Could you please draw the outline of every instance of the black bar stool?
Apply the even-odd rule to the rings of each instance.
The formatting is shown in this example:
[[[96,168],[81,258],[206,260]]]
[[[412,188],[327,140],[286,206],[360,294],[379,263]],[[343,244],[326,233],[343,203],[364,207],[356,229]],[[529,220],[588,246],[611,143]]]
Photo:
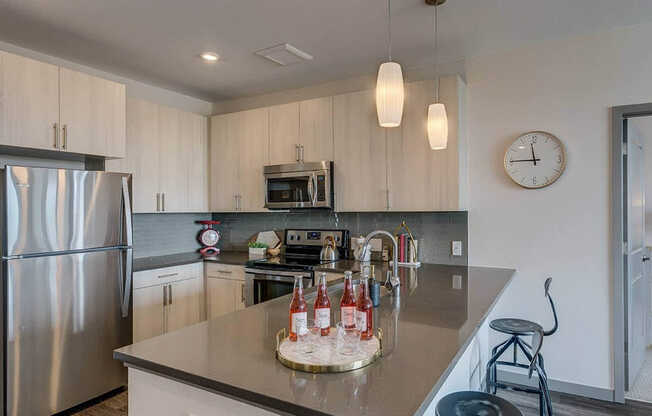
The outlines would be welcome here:
[[[504,399],[489,393],[474,391],[463,391],[449,394],[440,400],[436,406],[436,416],[523,416],[522,412],[511,403]],[[532,356],[529,367],[529,377],[531,377],[537,366],[537,358],[543,342],[543,330],[537,328],[533,335],[534,354]]]
[[[547,278],[544,285],[545,295],[549,301],[554,319],[554,325],[552,329],[544,332],[540,324],[527,320],[510,318],[493,320],[490,324],[491,328],[499,332],[511,335],[509,339],[493,348],[491,358],[487,364],[485,392],[495,394],[498,388],[525,392],[539,395],[540,416],[552,416],[553,412],[548,385],[548,379],[545,369],[543,356],[538,349],[534,349],[520,337],[533,335],[535,338],[540,331],[545,336],[550,336],[558,330],[558,320],[554,303],[549,292],[552,278]],[[511,366],[521,368],[530,368],[530,372],[536,371],[539,381],[539,388],[532,388],[505,382],[497,381],[497,365]],[[534,368],[524,364],[518,363],[517,358],[518,349],[522,352],[528,360],[533,360],[537,363]],[[511,361],[499,361],[500,357],[505,353],[510,346],[513,346],[513,356]]]

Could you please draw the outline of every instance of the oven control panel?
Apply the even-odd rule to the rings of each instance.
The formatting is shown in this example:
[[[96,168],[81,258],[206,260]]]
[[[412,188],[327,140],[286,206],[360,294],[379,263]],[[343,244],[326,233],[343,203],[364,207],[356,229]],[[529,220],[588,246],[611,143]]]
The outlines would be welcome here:
[[[307,230],[287,229],[285,235],[285,246],[317,246],[321,247],[328,236],[331,236],[334,240],[337,247],[345,247],[348,245],[347,238],[347,230]]]

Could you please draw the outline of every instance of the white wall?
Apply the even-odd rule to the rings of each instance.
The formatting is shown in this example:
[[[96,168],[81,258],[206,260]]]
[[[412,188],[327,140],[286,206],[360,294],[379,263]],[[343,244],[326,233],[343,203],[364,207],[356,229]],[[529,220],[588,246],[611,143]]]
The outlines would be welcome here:
[[[649,45],[652,34],[652,25],[645,24],[594,35],[552,41],[511,52],[467,60],[467,77],[469,96],[469,128],[471,207],[469,215],[469,262],[475,265],[515,267],[519,271],[495,315],[526,317],[550,324],[550,312],[543,295],[544,277],[553,276],[552,292],[557,302],[560,319],[559,333],[544,340],[549,378],[603,388],[612,389],[612,281],[610,257],[610,106],[652,101],[652,56]],[[502,160],[507,145],[519,135],[529,130],[546,130],[558,136],[566,145],[568,162],[565,174],[553,186],[540,190],[524,190],[513,184],[503,171]]]
[[[39,52],[24,48],[8,43],[0,41],[0,50],[12,53],[86,73],[125,84],[127,96],[132,97],[141,98],[153,102],[187,111],[205,115],[211,115],[213,110],[213,104],[209,102],[172,91],[103,71],[99,69],[89,67]]]

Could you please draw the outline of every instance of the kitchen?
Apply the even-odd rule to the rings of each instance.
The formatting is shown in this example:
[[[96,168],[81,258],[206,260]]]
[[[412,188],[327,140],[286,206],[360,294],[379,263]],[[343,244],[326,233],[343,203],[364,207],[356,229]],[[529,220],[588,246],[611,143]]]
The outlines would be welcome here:
[[[4,400],[5,414],[50,414],[62,411],[89,411],[112,400],[122,401],[123,414],[210,413],[206,409],[234,409],[223,413],[358,414],[434,414],[441,397],[460,391],[484,391],[496,378],[486,370],[493,348],[505,340],[490,324],[496,318],[529,318],[548,330],[553,321],[547,299],[556,301],[560,330],[542,344],[547,366],[532,377],[551,383],[537,396],[499,390],[497,397],[532,415],[546,409],[544,390],[595,401],[616,413],[638,404],[618,399],[618,367],[612,367],[613,327],[609,320],[610,286],[607,161],[608,107],[649,101],[648,55],[635,53],[650,30],[651,10],[641,3],[568,5],[525,2],[476,4],[450,0],[436,7],[423,1],[406,2],[315,5],[258,5],[203,2],[187,9],[166,1],[150,16],[145,4],[0,3],[0,158],[3,168],[5,318]],[[326,273],[333,328],[341,319],[338,305],[349,269],[358,295],[362,276],[369,273],[379,285],[380,300],[373,313],[374,329],[382,330],[383,356],[352,373],[318,374],[287,368],[276,356],[278,330],[289,329],[288,312],[297,273],[301,276],[310,315],[322,272]],[[380,64],[399,62],[403,69],[398,127],[381,127],[392,100],[381,103]],[[403,253],[388,236],[375,236],[370,242],[372,272],[357,260],[364,237],[378,229],[417,245],[395,272],[389,262]],[[107,328],[93,323],[102,304],[118,323],[115,339],[94,346],[74,336],[85,328],[95,328],[86,337],[105,339]],[[514,164],[541,171],[559,156],[561,169],[526,179],[546,181],[540,188],[515,175]],[[272,237],[280,252],[264,260],[249,255],[248,246]],[[202,257],[197,251],[218,239],[208,232],[203,246],[196,235],[208,225],[219,232],[219,254]],[[591,216],[576,198],[591,176],[604,179],[590,187]],[[43,284],[21,290],[18,275],[43,274]],[[528,375],[500,368],[498,380],[529,383]],[[94,368],[113,368],[118,379],[98,383]],[[116,287],[88,286],[99,269]],[[595,132],[600,144],[583,153],[585,131]],[[319,253],[331,243],[338,261],[323,262]],[[580,353],[584,333],[597,341],[587,354]],[[433,112],[429,131],[428,107],[445,108],[446,124]],[[623,56],[637,65],[596,65]],[[594,86],[623,77],[611,88],[599,93]],[[93,362],[82,382],[76,366]],[[50,346],[46,354],[29,348],[35,341]],[[33,269],[11,268],[27,261],[42,262]],[[64,255],[85,259],[65,265]],[[269,381],[250,380],[253,370]],[[182,391],[188,402],[166,391]],[[578,311],[578,299],[592,298]],[[39,339],[36,328],[49,328]]]

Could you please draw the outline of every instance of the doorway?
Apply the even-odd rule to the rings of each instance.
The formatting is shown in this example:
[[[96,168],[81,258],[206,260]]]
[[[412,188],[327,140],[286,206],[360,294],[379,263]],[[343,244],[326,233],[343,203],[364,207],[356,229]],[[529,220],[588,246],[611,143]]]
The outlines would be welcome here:
[[[652,184],[652,103],[637,105],[616,107],[612,109],[613,144],[612,151],[613,205],[612,244],[614,276],[614,401],[624,403],[625,398],[652,402],[652,348],[652,321],[650,251],[648,247],[652,245],[652,228],[648,234],[646,227],[647,211],[651,211],[647,225],[652,227],[652,192],[648,193],[648,207],[646,211],[646,184]],[[649,151],[647,157],[651,161],[646,164],[646,147]]]

